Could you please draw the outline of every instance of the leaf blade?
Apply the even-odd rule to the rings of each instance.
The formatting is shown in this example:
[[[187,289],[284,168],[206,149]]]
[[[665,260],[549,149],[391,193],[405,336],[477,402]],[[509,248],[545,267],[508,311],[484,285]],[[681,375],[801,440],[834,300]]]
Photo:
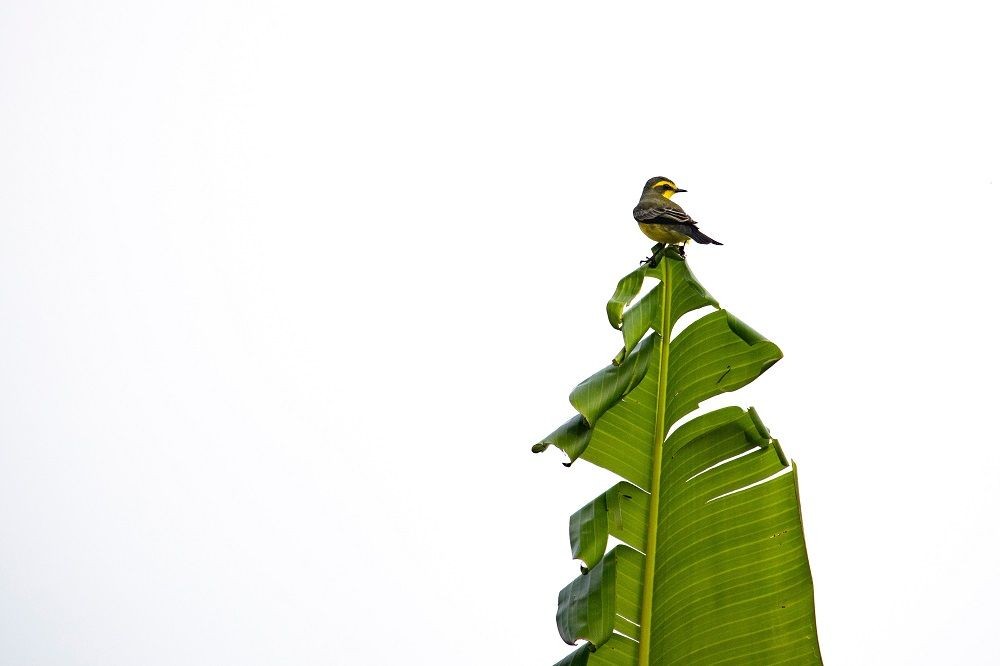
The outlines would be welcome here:
[[[794,466],[785,466],[775,447],[763,440],[756,420],[747,411],[736,417],[728,408],[726,415],[713,412],[699,418],[715,424],[707,429],[695,419],[669,438],[665,448],[672,456],[663,471],[663,512],[658,535],[663,557],[656,562],[657,572],[653,589],[654,618],[650,648],[651,662],[657,666],[708,663],[754,654],[759,663],[820,663],[811,578],[804,542]]]

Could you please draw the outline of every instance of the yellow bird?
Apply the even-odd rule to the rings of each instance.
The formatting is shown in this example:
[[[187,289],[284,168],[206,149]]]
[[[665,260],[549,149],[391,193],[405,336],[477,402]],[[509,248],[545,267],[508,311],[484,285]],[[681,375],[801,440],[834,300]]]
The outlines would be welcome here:
[[[653,177],[646,182],[639,202],[633,211],[633,215],[641,230],[647,237],[666,245],[679,245],[679,253],[684,255],[684,245],[689,239],[701,244],[722,244],[701,232],[697,227],[697,223],[677,204],[670,200],[674,193],[687,191],[677,187],[672,180],[661,177]]]

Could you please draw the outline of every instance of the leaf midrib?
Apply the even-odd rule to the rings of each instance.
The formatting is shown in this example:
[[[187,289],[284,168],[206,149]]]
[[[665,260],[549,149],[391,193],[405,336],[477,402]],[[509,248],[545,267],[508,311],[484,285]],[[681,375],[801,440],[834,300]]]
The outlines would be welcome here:
[[[665,433],[667,392],[672,300],[671,267],[666,262],[660,287],[662,291],[659,333],[661,337],[659,353],[655,420],[654,425],[650,488],[650,499],[647,524],[646,547],[639,626],[640,632],[638,666],[649,666],[652,622],[653,581],[655,576],[655,567],[660,489],[660,481]],[[668,262],[665,256],[661,261]]]

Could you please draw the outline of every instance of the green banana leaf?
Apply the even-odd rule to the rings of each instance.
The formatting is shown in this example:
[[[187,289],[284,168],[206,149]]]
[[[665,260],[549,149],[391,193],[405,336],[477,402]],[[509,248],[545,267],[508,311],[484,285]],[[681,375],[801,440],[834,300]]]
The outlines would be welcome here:
[[[584,643],[555,666],[626,666],[720,664],[822,664],[816,630],[812,583],[800,516],[796,472],[753,408],[727,407],[697,416],[667,434],[676,423],[710,397],[746,386],[782,357],[778,347],[719,306],[691,273],[686,260],[668,247],[655,266],[644,265],[621,280],[606,309],[612,326],[621,329],[625,345],[610,365],[579,384],[569,398],[577,414],[532,448],[536,453],[554,445],[569,457],[568,465],[581,458],[611,471],[625,479],[574,513],[570,520],[571,554],[583,563],[582,574],[563,588],[558,597],[557,624],[560,635],[568,644]],[[673,327],[682,315],[707,306],[716,308],[670,339]],[[630,307],[648,277],[657,285]],[[609,536],[621,542],[608,551]]]

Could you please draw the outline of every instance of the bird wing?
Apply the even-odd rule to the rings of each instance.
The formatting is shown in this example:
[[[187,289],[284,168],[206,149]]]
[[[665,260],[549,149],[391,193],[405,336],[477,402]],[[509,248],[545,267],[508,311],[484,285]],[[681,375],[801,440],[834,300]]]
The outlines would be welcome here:
[[[640,203],[633,211],[634,219],[638,222],[674,223],[695,225],[697,223],[678,206],[674,206],[663,204],[652,206],[644,206]]]

